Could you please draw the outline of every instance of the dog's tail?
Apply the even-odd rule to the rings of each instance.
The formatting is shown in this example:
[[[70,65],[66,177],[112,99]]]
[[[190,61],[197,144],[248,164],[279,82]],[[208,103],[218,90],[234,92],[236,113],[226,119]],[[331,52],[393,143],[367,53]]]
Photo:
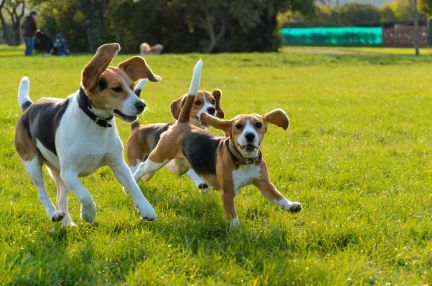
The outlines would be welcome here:
[[[23,76],[21,79],[18,92],[18,103],[22,110],[24,111],[29,107],[31,106],[32,102],[32,101],[29,96],[30,81],[28,77],[27,76]]]
[[[178,122],[188,122],[190,117],[190,113],[193,105],[193,103],[198,92],[200,81],[202,68],[203,62],[202,64],[201,58],[195,65],[192,78],[188,94],[186,101],[183,107],[180,112],[180,114],[178,118]]]
[[[134,90],[134,92],[139,98],[141,94],[141,92],[144,86],[148,81],[148,79],[141,79],[137,84]],[[139,124],[139,119],[138,119],[131,123],[131,130],[133,130],[138,127],[139,127],[140,123]]]

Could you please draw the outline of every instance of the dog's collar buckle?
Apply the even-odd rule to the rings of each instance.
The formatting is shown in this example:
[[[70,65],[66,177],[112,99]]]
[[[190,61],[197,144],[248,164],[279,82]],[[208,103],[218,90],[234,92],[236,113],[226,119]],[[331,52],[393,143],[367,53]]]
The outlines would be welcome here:
[[[113,118],[111,117],[107,119],[102,119],[97,117],[97,118],[93,121],[97,124],[101,126],[106,128],[108,127],[112,127],[112,125],[108,122]]]

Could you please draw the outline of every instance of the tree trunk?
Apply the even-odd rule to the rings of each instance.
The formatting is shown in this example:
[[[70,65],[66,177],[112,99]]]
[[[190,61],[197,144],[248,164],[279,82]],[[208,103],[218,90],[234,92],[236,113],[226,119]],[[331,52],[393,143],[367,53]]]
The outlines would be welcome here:
[[[216,19],[213,24],[213,22],[211,17],[208,11],[207,7],[204,7],[204,10],[207,22],[207,30],[209,35],[210,41],[209,45],[204,49],[204,53],[211,53],[216,47],[225,34],[226,28],[225,18],[221,12],[221,26],[219,31],[217,35],[215,35],[214,26],[216,23]]]
[[[11,45],[11,43],[10,34],[7,26],[6,21],[4,17],[3,12],[6,1],[4,0],[0,0],[0,21],[2,26],[3,38],[6,44]]]
[[[19,45],[21,42],[21,20],[24,15],[25,6],[25,2],[23,1],[16,1],[18,2],[14,2],[13,6],[9,7],[6,8],[11,20],[12,35],[9,37],[8,35],[9,41],[8,45]]]
[[[420,54],[420,50],[419,52],[420,46],[420,39],[419,22],[418,24],[419,19],[419,15],[417,7],[417,0],[412,0],[412,4],[414,20],[414,40],[415,56],[419,56]]]

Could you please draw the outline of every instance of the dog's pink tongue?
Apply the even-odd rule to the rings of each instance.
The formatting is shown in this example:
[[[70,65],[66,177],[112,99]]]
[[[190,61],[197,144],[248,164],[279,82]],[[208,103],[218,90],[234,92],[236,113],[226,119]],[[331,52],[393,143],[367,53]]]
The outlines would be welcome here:
[[[196,96],[198,92],[200,81],[202,68],[203,64],[201,58],[195,65],[191,82],[188,95],[191,96]]]

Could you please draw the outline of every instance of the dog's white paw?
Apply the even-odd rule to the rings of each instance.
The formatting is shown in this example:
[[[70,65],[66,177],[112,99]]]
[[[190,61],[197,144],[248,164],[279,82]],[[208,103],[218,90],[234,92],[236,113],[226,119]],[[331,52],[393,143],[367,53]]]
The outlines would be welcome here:
[[[93,223],[94,220],[96,215],[96,205],[92,202],[93,203],[85,204],[81,204],[81,218],[85,221],[89,223]]]
[[[153,207],[149,203],[145,205],[140,207],[137,206],[137,208],[142,218],[143,219],[149,221],[157,220],[156,219],[156,213]]]
[[[297,213],[301,211],[302,210],[302,206],[301,203],[297,202],[291,202],[285,198],[280,199],[282,200],[276,201],[276,204],[280,206],[283,210],[293,213]]]
[[[52,222],[58,222],[62,220],[64,218],[65,214],[65,213],[61,211],[56,209],[57,210],[55,210],[51,213],[49,217]]]
[[[290,206],[288,207],[287,211],[293,213],[297,213],[301,211],[302,210],[302,206],[301,203],[297,202],[292,202]]]
[[[231,219],[230,222],[230,228],[238,228],[240,226],[240,222],[236,216],[235,218]]]

